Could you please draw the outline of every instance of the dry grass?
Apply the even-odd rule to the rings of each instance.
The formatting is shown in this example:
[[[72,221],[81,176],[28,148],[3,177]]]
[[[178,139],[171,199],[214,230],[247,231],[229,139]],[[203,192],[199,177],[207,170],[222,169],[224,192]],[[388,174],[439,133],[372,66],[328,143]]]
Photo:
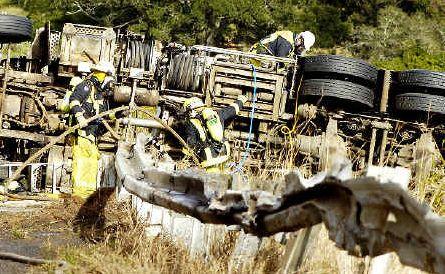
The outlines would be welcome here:
[[[183,245],[165,235],[153,238],[146,236],[146,226],[138,220],[128,204],[124,206],[108,199],[111,195],[103,195],[101,199],[94,200],[92,204],[83,206],[77,201],[67,200],[63,203],[55,205],[43,215],[43,220],[60,222],[64,229],[74,228],[86,242],[80,246],[47,247],[47,257],[63,259],[69,262],[67,273],[224,273],[229,273],[229,263],[237,236],[236,232],[227,233],[225,237],[216,238],[210,248],[210,255],[205,259],[199,256],[191,256]],[[307,254],[298,273],[363,273],[368,264],[367,260],[348,256],[345,252],[338,249],[328,238],[326,229],[322,227],[319,233],[315,233],[308,249]],[[263,242],[259,252],[252,264],[248,264],[237,273],[274,273],[278,271],[285,247],[268,237]],[[443,214],[444,200],[444,168],[440,165],[429,179],[415,190],[415,195],[419,197],[422,192],[423,197],[438,213]],[[247,170],[250,174],[247,178],[253,187],[276,191],[279,187],[262,184],[265,178],[281,179],[284,172],[269,173],[266,171],[252,168]],[[389,273],[424,273],[413,268],[401,265],[395,254],[391,254]],[[279,158],[284,163],[281,168],[295,168],[298,151],[295,147],[286,153],[280,153]],[[28,227],[21,224],[26,218],[22,218],[19,222],[8,223],[9,228],[17,230],[17,238],[21,237]],[[54,271],[54,265],[37,268],[33,268],[32,272],[37,273]],[[302,158],[304,164],[300,169],[312,170],[313,164],[309,160]],[[32,221],[28,226],[40,229],[45,228],[41,221]]]
[[[77,200],[67,199],[59,203],[54,203],[38,211],[22,214],[15,214],[13,218],[0,218],[0,231],[10,231],[11,235],[17,234],[17,238],[22,238],[32,231],[56,230],[60,231],[75,230],[85,242],[81,245],[52,246],[49,242],[45,247],[47,259],[63,259],[70,263],[65,273],[222,273],[228,273],[230,257],[234,248],[237,232],[230,232],[224,237],[217,238],[210,247],[210,255],[205,259],[199,256],[192,257],[184,246],[165,235],[152,238],[145,235],[146,227],[143,223],[139,222],[129,204],[119,204],[114,201],[112,193],[105,192],[86,203]],[[342,273],[351,272],[358,273],[365,268],[365,260],[346,255],[344,252],[335,247],[334,243],[328,239],[326,230],[323,226],[319,233],[314,234],[305,259],[298,273]],[[238,273],[275,273],[279,268],[284,250],[283,246],[270,237],[263,241],[261,248],[252,265],[248,265]],[[423,273],[412,268],[402,266],[393,254],[389,273]],[[56,266],[50,265],[40,267],[31,268],[31,273],[45,273],[54,271]]]
[[[26,16],[27,14],[27,12],[13,3],[9,0],[0,0],[0,14],[4,14],[22,16]]]
[[[13,220],[6,222],[1,221],[2,228],[9,231],[15,227],[20,227],[20,232],[41,231],[49,229],[48,223],[61,222],[59,228],[65,230],[74,230],[84,240],[84,244],[79,245],[53,246],[49,241],[45,248],[45,254],[48,259],[62,259],[69,263],[65,273],[210,273],[228,273],[230,257],[233,251],[238,232],[227,232],[224,237],[217,237],[210,247],[210,255],[206,258],[199,256],[191,256],[183,245],[167,236],[163,235],[153,238],[146,235],[146,225],[140,222],[134,213],[129,204],[117,203],[110,194],[105,191],[83,204],[77,200],[67,199],[60,203],[53,204],[41,210],[29,214],[34,216],[18,216]],[[261,249],[253,264],[243,270],[239,273],[271,273],[277,271],[279,258],[282,252],[282,247],[272,240],[267,239],[263,244]],[[55,265],[47,265],[31,268],[31,273],[52,273],[55,269]],[[31,221],[26,225],[28,217]]]
[[[445,161],[442,161],[442,163],[435,167],[431,173],[430,177],[423,181],[417,185],[412,185],[412,195],[420,201],[424,202],[429,205],[432,209],[434,211],[441,216],[445,216]]]

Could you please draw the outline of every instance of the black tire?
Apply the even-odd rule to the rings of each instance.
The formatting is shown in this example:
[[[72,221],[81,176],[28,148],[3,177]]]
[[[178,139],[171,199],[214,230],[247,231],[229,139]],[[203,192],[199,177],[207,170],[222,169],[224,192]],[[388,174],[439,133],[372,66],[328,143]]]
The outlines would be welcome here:
[[[399,88],[408,87],[421,87],[425,88],[438,89],[445,89],[445,72],[436,72],[424,70],[410,70],[406,71],[398,72],[397,77]],[[426,89],[426,93],[428,93],[428,89]]]
[[[339,80],[325,79],[307,79],[303,81],[302,89],[301,87],[303,97],[304,96],[333,98],[342,100],[347,101],[356,102],[368,107],[372,108],[374,100],[374,94],[373,90],[364,86],[353,83],[348,82]]]
[[[28,18],[24,17],[9,15],[0,15],[0,43],[18,43],[30,40],[32,36],[32,23]]]
[[[396,110],[405,111],[411,111],[428,113],[432,113],[445,114],[445,97],[443,96],[434,95],[418,93],[407,93],[401,94],[396,96],[395,101],[395,106]]]
[[[378,69],[364,61],[363,60],[334,55],[321,55],[317,56],[310,56],[302,58],[303,72],[314,72],[331,73],[344,75],[356,77],[374,83],[374,85],[377,80],[378,74]]]

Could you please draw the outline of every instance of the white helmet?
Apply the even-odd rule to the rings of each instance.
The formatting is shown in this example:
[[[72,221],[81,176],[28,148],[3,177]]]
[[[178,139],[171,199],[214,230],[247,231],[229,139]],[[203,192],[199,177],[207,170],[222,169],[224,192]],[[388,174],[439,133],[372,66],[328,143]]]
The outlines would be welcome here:
[[[92,67],[93,72],[94,71],[98,71],[107,73],[109,75],[114,75],[115,71],[115,69],[112,63],[107,61],[100,61]]]
[[[78,63],[78,66],[77,71],[81,73],[90,73],[91,71],[91,64],[87,62],[82,62],[82,61]]]
[[[303,31],[305,32],[301,32],[299,35],[303,40],[303,44],[305,49],[308,50],[314,45],[316,38],[315,40],[315,36],[312,32],[308,31]]]

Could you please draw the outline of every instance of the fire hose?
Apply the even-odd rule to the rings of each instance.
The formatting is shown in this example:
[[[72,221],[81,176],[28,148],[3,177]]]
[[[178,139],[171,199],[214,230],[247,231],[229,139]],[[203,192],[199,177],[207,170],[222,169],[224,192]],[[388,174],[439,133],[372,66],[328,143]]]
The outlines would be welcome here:
[[[76,130],[85,127],[88,123],[105,116],[131,108],[127,106],[123,106],[100,113],[90,118],[86,119],[85,124],[78,124],[67,129],[64,133],[53,139],[46,145],[26,160],[14,173],[6,182],[6,186],[12,181],[17,179],[27,165],[35,160],[57,143],[65,138],[68,134],[72,133]],[[67,263],[63,260],[57,261],[33,258],[13,253],[5,252],[0,252],[0,259],[14,261],[34,265],[38,265],[56,263],[59,269],[62,269],[66,267]],[[184,140],[168,125],[161,119],[141,108],[136,106],[134,109],[142,112],[161,124],[175,136],[185,147],[191,151]],[[7,188],[5,188],[5,193],[0,192],[0,195],[15,199],[21,199],[45,201],[52,200],[44,197],[23,196],[15,195],[7,193]],[[192,154],[192,158],[197,165],[199,161],[195,154]],[[112,136],[119,138],[119,136],[112,130]],[[107,129],[111,129],[108,123],[104,123]]]
[[[121,111],[128,110],[130,109],[129,105],[116,108],[98,114],[87,119],[84,124],[78,124],[69,128],[59,136],[53,139],[46,145],[27,159],[20,167],[18,167],[11,177],[6,180],[6,186],[12,181],[16,180],[27,165],[34,161],[53,146],[64,139],[68,135],[72,133],[76,130],[85,127],[89,123],[97,119]],[[182,145],[191,151],[187,144],[182,137],[161,119],[141,108],[135,105],[135,110],[140,111],[154,119],[161,124],[180,141]],[[192,153],[192,158],[195,164],[199,165],[199,161],[196,155]],[[0,195],[6,196],[6,193],[0,192]],[[14,194],[14,198],[17,198]]]

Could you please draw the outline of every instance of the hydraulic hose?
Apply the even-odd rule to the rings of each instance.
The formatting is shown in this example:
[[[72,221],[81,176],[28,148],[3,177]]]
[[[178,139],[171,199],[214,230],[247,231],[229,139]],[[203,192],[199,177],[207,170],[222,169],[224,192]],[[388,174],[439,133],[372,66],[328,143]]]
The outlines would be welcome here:
[[[171,133],[174,137],[178,139],[183,146],[189,151],[191,152],[191,155],[192,159],[197,166],[199,166],[200,162],[197,156],[194,151],[190,149],[190,148],[181,136],[173,129],[166,123],[163,120],[149,112],[144,109],[140,107],[136,106],[136,110],[142,112],[159,123]]]
[[[78,129],[85,127],[90,122],[99,118],[121,111],[129,109],[129,106],[123,106],[117,108],[100,113],[87,119],[83,125],[78,124],[69,128],[59,136],[53,139],[46,145],[31,156],[15,171],[11,177],[6,180],[6,186],[10,182],[16,180],[27,165],[34,161],[53,146],[57,143],[62,140],[68,135]]]
[[[243,156],[243,157],[236,168],[236,172],[240,172],[249,154],[250,146],[252,137],[253,125],[254,116],[256,104],[257,96],[257,80],[256,69],[254,65],[251,65],[253,72],[254,84],[253,93],[252,106],[250,114],[250,119],[249,132],[246,146],[246,150]]]
[[[11,177],[6,180],[6,186],[10,182],[16,180],[27,165],[34,161],[53,146],[62,140],[68,135],[76,130],[84,127],[90,122],[99,118],[121,111],[130,109],[129,105],[116,108],[98,114],[92,117],[87,119],[83,125],[78,124],[69,128],[59,136],[53,139],[46,145],[31,156],[15,171]],[[189,147],[182,137],[161,119],[152,114],[140,107],[135,106],[135,109],[142,112],[151,118],[155,120],[161,124],[178,139],[185,148],[192,152],[192,158],[195,164],[199,165],[200,163],[196,155]]]

